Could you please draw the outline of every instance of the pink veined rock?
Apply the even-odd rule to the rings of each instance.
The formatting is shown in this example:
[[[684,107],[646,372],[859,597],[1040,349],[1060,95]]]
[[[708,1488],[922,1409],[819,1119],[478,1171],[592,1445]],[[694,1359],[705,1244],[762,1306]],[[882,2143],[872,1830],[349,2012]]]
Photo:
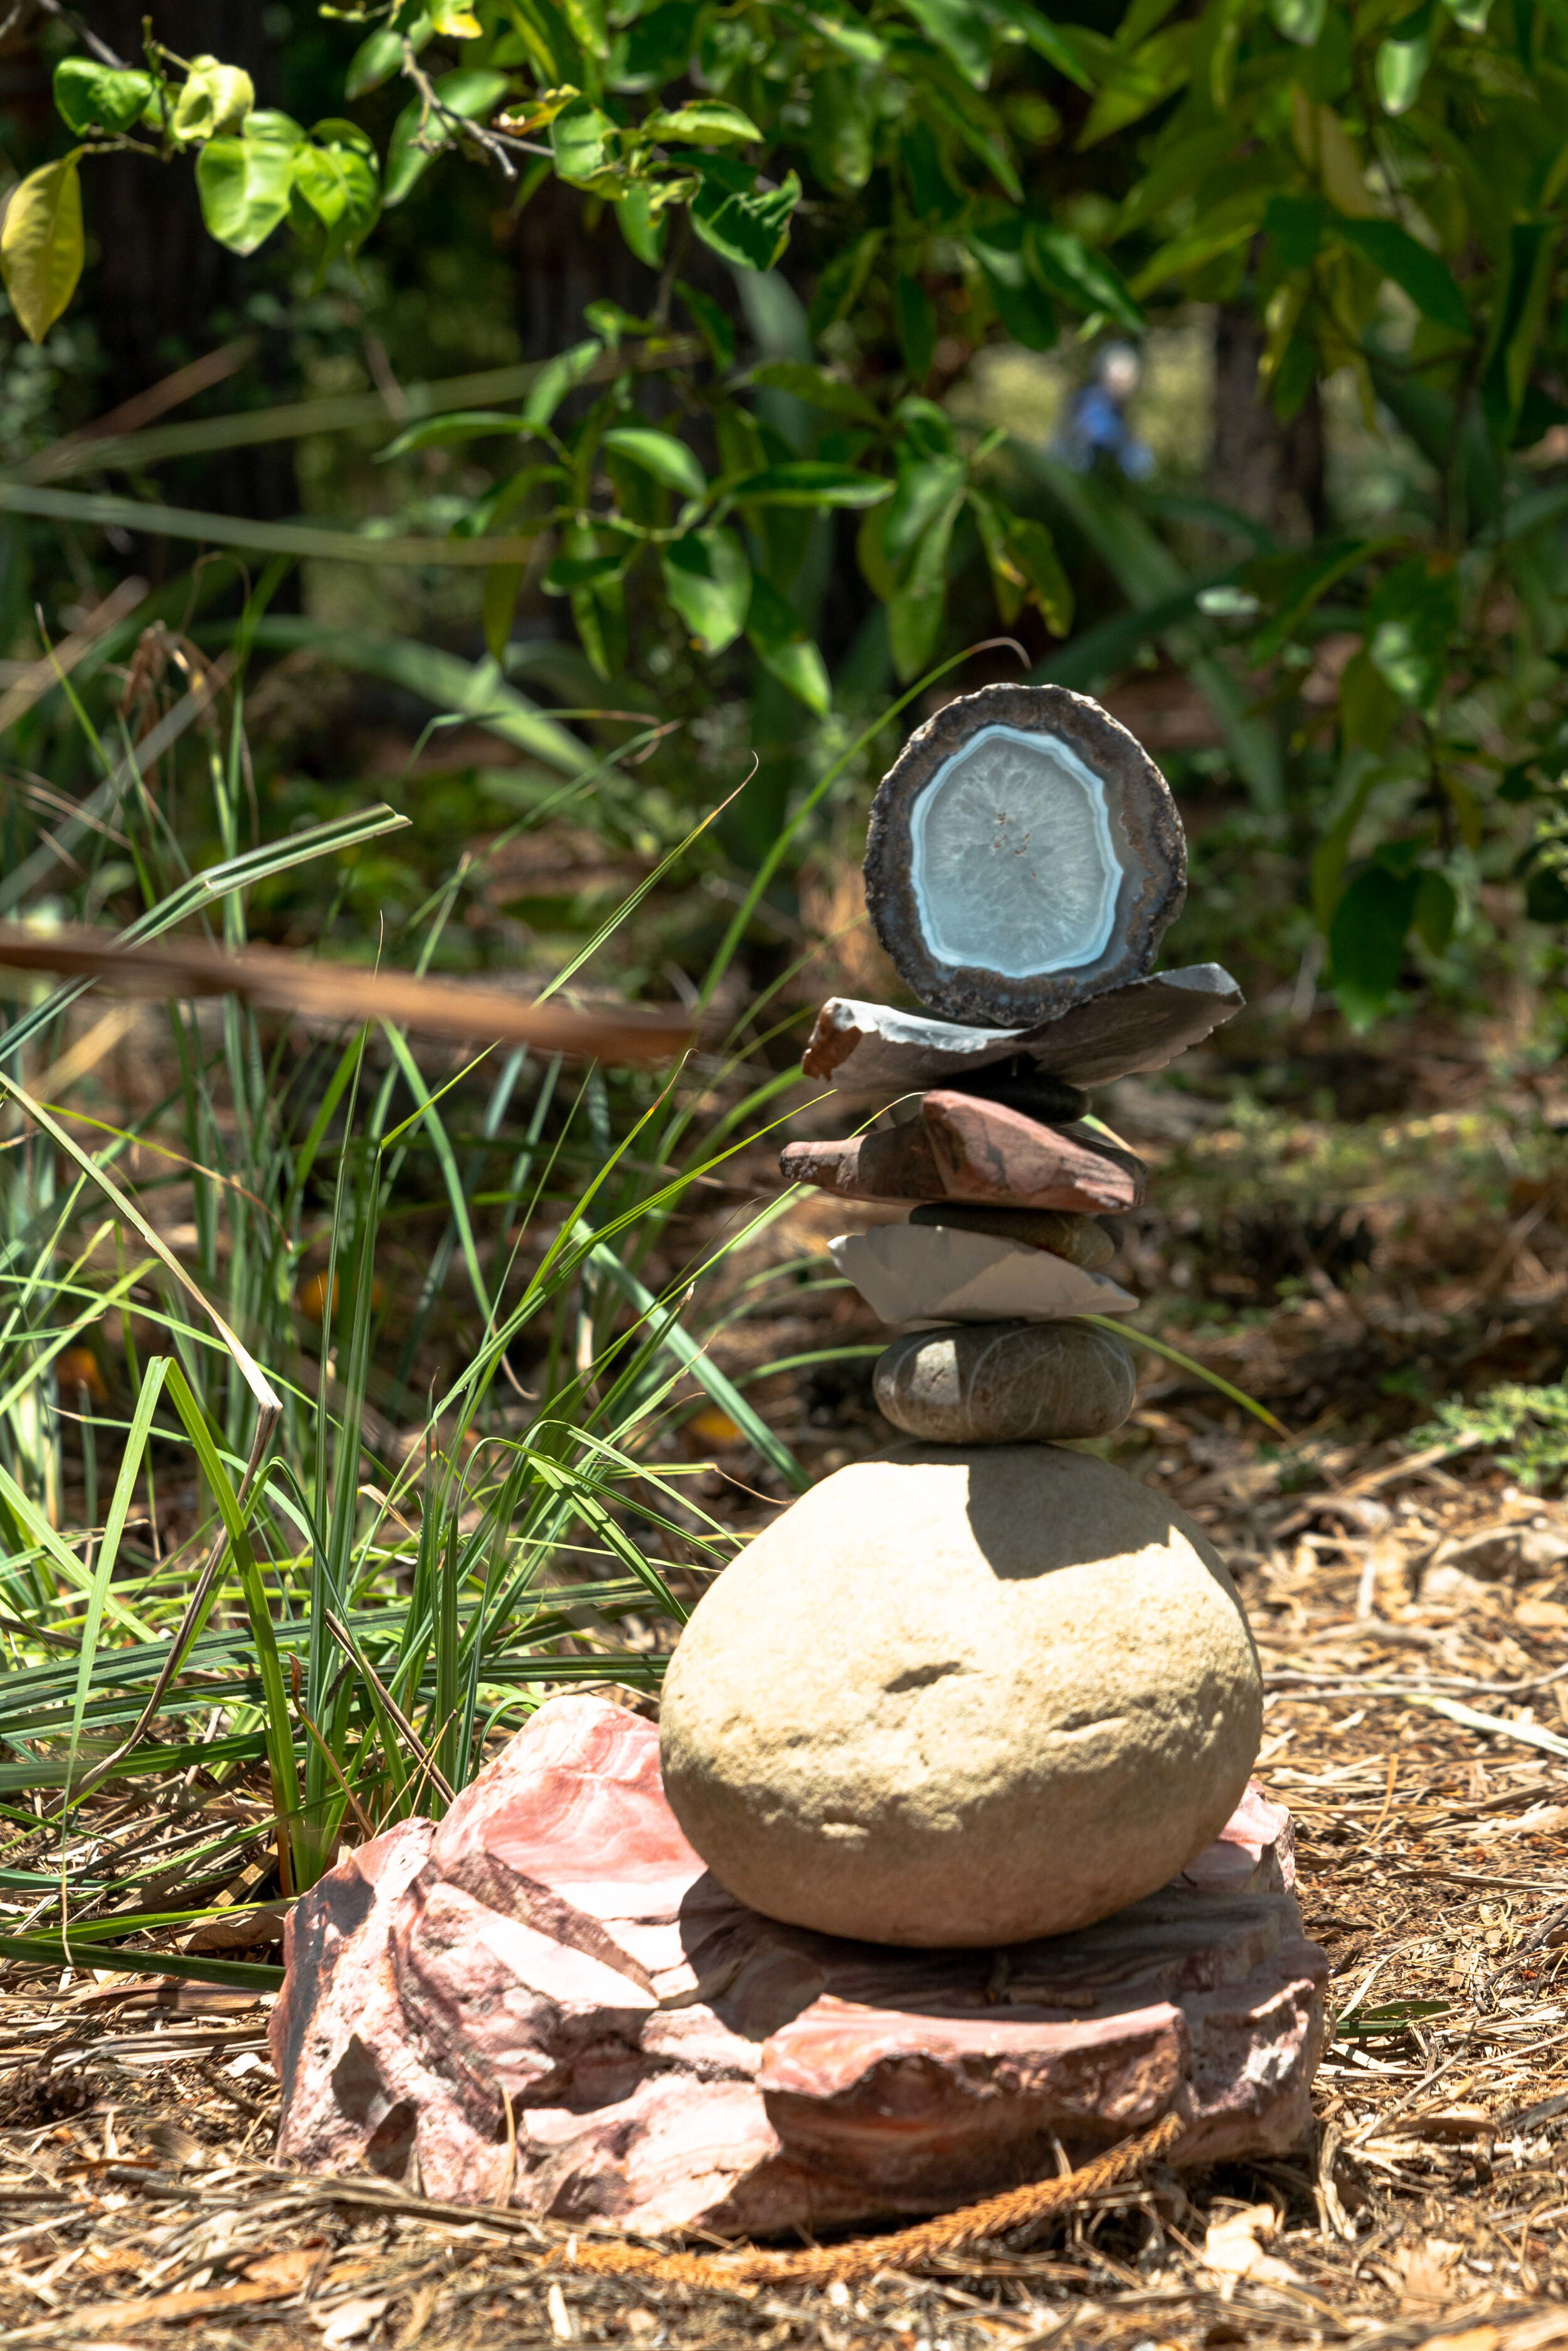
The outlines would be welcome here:
[[[948,1088],[924,1094],[911,1117],[849,1140],[789,1144],[779,1156],[785,1181],[811,1184],[838,1196],[894,1201],[952,1201],[984,1206],[1087,1213],[1126,1211],[1143,1201],[1145,1170],[1140,1158],[1082,1121],[1051,1126],[995,1102]]]
[[[1286,2149],[1301,2135],[1324,2032],[1325,1955],[1301,1937],[1288,1814],[1254,1783],[1224,1832],[1169,1888],[1088,1930],[998,1951],[897,1950],[779,1926],[728,1896],[686,1844],[662,1795],[655,1726],[599,1698],[564,1698],[544,1707],[456,1802],[442,1825],[405,1822],[340,1863],[290,1914],[287,1980],[270,2030],[285,2096],[278,2159],[319,2171],[367,2167],[445,2200],[497,2204],[653,2232],[691,2227],[761,2235],[946,2210],[1051,2169],[1057,2140],[1078,2158],[1177,2110],[1193,2125],[1182,2160]]]

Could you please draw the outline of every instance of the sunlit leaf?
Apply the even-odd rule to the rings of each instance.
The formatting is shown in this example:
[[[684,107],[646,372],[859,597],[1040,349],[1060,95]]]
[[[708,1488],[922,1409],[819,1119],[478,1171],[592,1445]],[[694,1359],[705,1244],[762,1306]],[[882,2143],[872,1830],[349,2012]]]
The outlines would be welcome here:
[[[740,267],[764,272],[773,267],[788,242],[789,221],[802,192],[795,172],[788,172],[780,185],[768,189],[760,184],[756,172],[735,158],[709,154],[700,161],[701,185],[691,202],[691,220],[700,238],[723,258]]]
[[[558,174],[566,181],[580,184],[591,183],[616,161],[619,151],[619,131],[611,118],[586,98],[577,97],[557,114],[550,126],[550,137]]]
[[[753,580],[747,620],[747,636],[763,666],[818,716],[825,716],[831,705],[831,688],[820,649],[805,635],[789,601],[759,574]]]
[[[995,36],[987,16],[968,0],[903,0],[903,5],[934,43],[949,57],[975,89],[984,89],[988,83]]]
[[[418,96],[404,107],[394,123],[388,148],[382,199],[389,207],[402,203],[437,155],[450,146],[456,135],[451,124],[426,108]],[[486,120],[508,89],[507,76],[481,68],[463,68],[437,78],[432,86],[444,109],[466,120]]]
[[[746,143],[760,141],[764,134],[749,116],[735,106],[718,99],[693,99],[673,110],[654,110],[645,119],[641,128],[649,138],[664,142],[703,144]]]
[[[604,433],[602,445],[630,461],[663,484],[688,496],[701,498],[706,495],[708,485],[702,467],[692,450],[674,436],[653,428],[618,425]]]
[[[112,134],[127,131],[140,119],[156,88],[152,74],[143,71],[111,68],[88,57],[74,56],[62,59],[54,71],[53,94],[57,111],[71,131],[80,133],[95,129]]]
[[[193,58],[188,75],[172,109],[172,128],[174,137],[183,141],[204,140],[239,128],[255,105],[255,89],[250,76],[241,68],[226,65],[212,55],[204,54]]]
[[[204,145],[196,160],[195,176],[204,222],[211,235],[231,250],[245,256],[256,250],[287,215],[293,190],[296,155],[305,141],[302,128],[284,113],[257,110],[247,118],[243,135],[214,138]]]
[[[14,313],[30,340],[39,343],[68,306],[78,284],[84,260],[84,238],[78,150],[26,176],[13,193],[0,234],[0,269]]]
[[[893,483],[860,470],[819,460],[796,460],[768,467],[727,486],[727,495],[735,500],[762,505],[810,507],[861,507],[877,504],[893,494]]]
[[[713,656],[731,645],[746,625],[753,588],[751,569],[739,538],[728,529],[716,528],[688,534],[661,549],[661,567],[669,601],[700,649]]]
[[[1314,47],[1322,32],[1327,13],[1327,0],[1270,0],[1270,15],[1276,27],[1284,37],[1306,47]]]

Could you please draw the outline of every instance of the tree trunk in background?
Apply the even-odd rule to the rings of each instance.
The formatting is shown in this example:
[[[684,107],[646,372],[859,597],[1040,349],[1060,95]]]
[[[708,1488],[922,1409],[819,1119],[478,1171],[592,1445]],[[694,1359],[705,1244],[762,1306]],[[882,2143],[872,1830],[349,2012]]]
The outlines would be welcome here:
[[[1328,521],[1322,409],[1315,384],[1293,417],[1281,423],[1260,390],[1258,370],[1264,342],[1263,331],[1250,308],[1238,303],[1218,306],[1214,324],[1214,434],[1209,466],[1209,485],[1216,498],[1269,526],[1287,543],[1300,544],[1323,532]]]

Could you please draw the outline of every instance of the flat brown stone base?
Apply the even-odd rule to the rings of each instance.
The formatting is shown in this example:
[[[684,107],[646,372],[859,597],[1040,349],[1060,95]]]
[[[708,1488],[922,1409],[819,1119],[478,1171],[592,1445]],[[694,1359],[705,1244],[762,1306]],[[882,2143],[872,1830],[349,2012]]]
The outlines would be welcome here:
[[[1223,1834],[1172,1886],[1090,1930],[995,1951],[904,1951],[781,1927],[732,1899],[685,1843],[663,1797],[654,1726],[601,1699],[569,1697],[544,1707],[436,1826],[406,1822],[344,1860],[293,1911],[271,2043],[284,2090],[279,2161],[318,2171],[370,2168],[444,2200],[497,2204],[652,2232],[692,2227],[758,2235],[945,2210],[1054,2169],[1058,2143],[1076,2161],[1176,2110],[1190,2123],[1182,2161],[1285,2150],[1302,2136],[1325,2029],[1326,1955],[1303,1938],[1294,1897],[1290,1817],[1254,1784]]]

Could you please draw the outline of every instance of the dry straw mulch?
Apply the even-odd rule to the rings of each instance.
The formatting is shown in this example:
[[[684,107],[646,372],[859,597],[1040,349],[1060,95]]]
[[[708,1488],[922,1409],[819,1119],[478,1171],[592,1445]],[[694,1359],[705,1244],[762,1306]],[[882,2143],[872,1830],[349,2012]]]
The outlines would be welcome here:
[[[977,2351],[980,2346],[1352,2345],[1364,2351],[1442,2342],[1449,2351],[1544,2351],[1568,2337],[1568,1508],[1405,1461],[1295,1496],[1281,1493],[1246,1443],[1220,1440],[1186,1452],[1171,1489],[1227,1535],[1262,1648],[1270,1689],[1262,1775],[1295,1810],[1306,1925],[1332,1953],[1341,2029],[1320,2076],[1313,2144],[1291,2158],[1193,2173],[1161,2168],[1086,2197],[1074,2210],[915,2277],[886,2271],[853,2286],[763,2285],[725,2292],[570,2272],[566,2230],[510,2215],[436,2208],[377,2182],[293,2179],[269,2167],[277,2091],[265,2054],[265,2004],[191,1986],[9,1973],[0,1978],[0,2344],[188,2346],[194,2351],[554,2344],[897,2346],[897,2351]]]

